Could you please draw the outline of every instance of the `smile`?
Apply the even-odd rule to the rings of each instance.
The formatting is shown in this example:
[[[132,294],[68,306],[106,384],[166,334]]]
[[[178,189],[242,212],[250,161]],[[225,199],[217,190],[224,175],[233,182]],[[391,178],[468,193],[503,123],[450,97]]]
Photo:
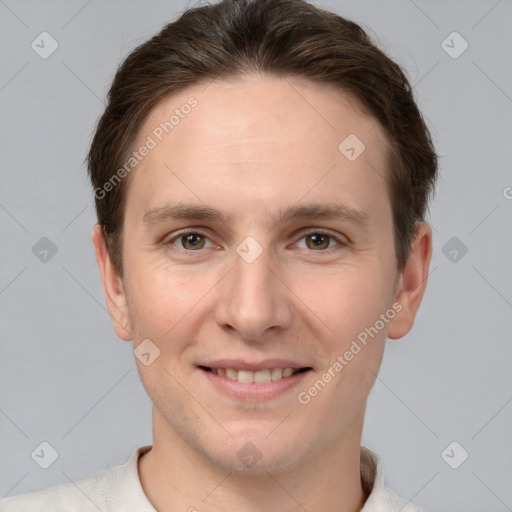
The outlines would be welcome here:
[[[246,384],[257,383],[268,383],[274,381],[278,381],[292,376],[298,373],[307,371],[311,368],[280,368],[264,369],[256,371],[228,368],[211,368],[203,366],[199,367],[220,377],[225,377],[231,380]]]
[[[229,360],[223,360],[197,366],[197,370],[215,391],[243,402],[265,402],[281,397],[288,400],[288,393],[301,386],[304,378],[310,374],[312,367],[302,367],[298,364],[290,365],[291,361],[268,361],[257,364],[246,363]]]

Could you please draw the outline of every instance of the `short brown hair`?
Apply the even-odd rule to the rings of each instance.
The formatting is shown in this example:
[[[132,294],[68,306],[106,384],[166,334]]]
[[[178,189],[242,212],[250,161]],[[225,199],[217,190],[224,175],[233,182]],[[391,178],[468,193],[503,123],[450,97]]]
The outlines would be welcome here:
[[[224,0],[217,4],[198,7],[185,11],[177,21],[168,24],[156,35],[135,49],[119,67],[109,91],[107,106],[98,123],[87,158],[89,174],[95,191],[109,181],[129,157],[139,130],[153,106],[163,98],[200,82],[220,78],[233,78],[252,71],[278,77],[294,76],[329,85],[353,94],[385,130],[389,143],[386,182],[393,213],[394,241],[398,270],[404,268],[416,230],[416,223],[424,219],[430,195],[434,189],[438,164],[431,137],[413,97],[412,89],[400,66],[378,49],[359,25],[330,12],[319,9],[302,0]],[[97,218],[104,231],[111,260],[119,275],[123,275],[122,241],[126,191],[130,181],[128,175],[106,194],[94,194]]]

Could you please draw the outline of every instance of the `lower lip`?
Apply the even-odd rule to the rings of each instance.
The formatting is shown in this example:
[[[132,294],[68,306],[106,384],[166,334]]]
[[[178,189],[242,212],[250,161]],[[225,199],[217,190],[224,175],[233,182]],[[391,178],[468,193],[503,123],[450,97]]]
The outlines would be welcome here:
[[[216,388],[225,393],[236,398],[248,401],[266,401],[276,397],[297,386],[306,376],[310,374],[310,370],[297,373],[289,377],[286,377],[276,381],[272,381],[265,383],[242,383],[236,380],[232,380],[224,376],[222,377],[209,371],[198,369]]]

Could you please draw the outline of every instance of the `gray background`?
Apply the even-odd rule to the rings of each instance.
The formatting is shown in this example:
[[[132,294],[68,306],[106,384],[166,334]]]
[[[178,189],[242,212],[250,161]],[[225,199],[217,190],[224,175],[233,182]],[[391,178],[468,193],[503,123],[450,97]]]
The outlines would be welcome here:
[[[95,221],[92,194],[83,163],[93,127],[102,111],[105,93],[122,58],[192,3],[181,1],[0,1],[0,106],[1,110],[0,279],[1,368],[0,373],[0,496],[17,494],[84,477],[112,465],[124,463],[137,446],[151,443],[151,407],[135,368],[131,345],[116,338],[107,312],[90,236]],[[511,131],[512,100],[511,35],[512,4],[511,0],[452,1],[399,0],[383,2],[376,0],[344,1],[324,0],[315,3],[361,23],[387,53],[406,69],[434,137],[441,164],[441,177],[429,217],[434,229],[434,252],[429,283],[414,329],[403,340],[389,342],[379,377],[369,399],[363,443],[380,455],[385,464],[387,484],[403,496],[432,511],[512,511],[512,422],[511,335],[512,322],[511,225],[512,212]],[[30,454],[45,440],[58,451],[58,459],[46,470],[37,466]],[[30,46],[42,31],[50,33],[60,46],[48,59],[42,59]],[[457,59],[448,55],[441,43],[455,30],[470,44]],[[42,237],[48,237],[59,250],[44,263],[31,250]],[[455,470],[444,461],[459,463],[465,449],[470,457]],[[459,443],[448,457],[440,455],[453,440]],[[461,40],[448,41],[452,52],[462,49]],[[462,243],[469,251],[460,259]]]

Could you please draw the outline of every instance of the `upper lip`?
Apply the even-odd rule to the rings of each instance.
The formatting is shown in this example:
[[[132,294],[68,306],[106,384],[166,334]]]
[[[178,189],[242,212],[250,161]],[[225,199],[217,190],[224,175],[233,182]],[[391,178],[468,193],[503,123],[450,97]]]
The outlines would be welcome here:
[[[220,368],[251,371],[255,372],[261,370],[279,368],[283,369],[288,368],[300,369],[305,368],[311,368],[311,366],[293,360],[279,359],[268,359],[256,362],[254,361],[249,361],[242,359],[217,359],[217,360],[201,362],[198,366],[210,368]]]

